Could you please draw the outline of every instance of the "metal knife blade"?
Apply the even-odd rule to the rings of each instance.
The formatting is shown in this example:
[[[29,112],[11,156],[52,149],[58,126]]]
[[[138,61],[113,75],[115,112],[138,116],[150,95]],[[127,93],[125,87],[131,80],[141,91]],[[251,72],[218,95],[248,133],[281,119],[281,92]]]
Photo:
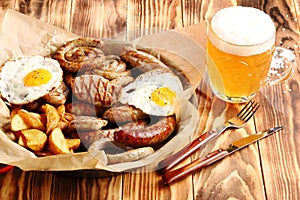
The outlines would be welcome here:
[[[251,144],[268,136],[278,131],[283,129],[283,126],[278,126],[280,127],[276,127],[272,128],[262,131],[259,133],[252,135],[246,137],[235,141],[231,144],[229,146],[225,151],[226,151],[230,154],[231,154]]]
[[[196,159],[196,160],[178,169],[171,171],[167,171],[163,176],[163,180],[165,184],[169,184],[176,181],[180,180],[189,175],[221,159],[249,145],[270,135],[271,135],[276,132],[283,129],[283,126],[279,126],[281,127],[276,127],[266,130],[254,135],[251,135],[247,137],[235,141],[226,149],[219,149],[208,154],[203,158]]]

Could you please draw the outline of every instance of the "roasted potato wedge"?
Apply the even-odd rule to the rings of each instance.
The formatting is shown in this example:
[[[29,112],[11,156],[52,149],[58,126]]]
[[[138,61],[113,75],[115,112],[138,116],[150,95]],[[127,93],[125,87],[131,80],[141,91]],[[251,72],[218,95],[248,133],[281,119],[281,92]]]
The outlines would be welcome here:
[[[58,107],[56,109],[60,117],[60,118],[64,118],[65,113],[66,111],[65,112],[65,107],[63,103],[62,105],[61,105]]]
[[[61,129],[57,127],[50,133],[48,142],[49,148],[49,150],[53,152],[55,154],[61,154],[70,153],[70,151],[67,142]]]
[[[67,143],[69,149],[75,150],[80,146],[81,142],[81,140],[77,138],[72,138],[70,139],[66,139]]]
[[[68,124],[70,124],[64,120],[60,120],[57,127],[58,127],[63,130],[67,129],[68,128]]]
[[[15,116],[17,113],[18,115],[18,111],[22,108],[17,108],[13,109],[10,113],[10,116],[11,118]]]
[[[23,119],[19,114],[14,114],[13,116],[12,114],[11,121],[11,130],[14,131],[18,131],[28,129],[30,128],[30,126],[26,124],[26,123]]]
[[[60,120],[60,117],[55,107],[49,104],[46,104],[41,107],[42,110],[46,115],[47,120],[46,125],[46,134],[48,134],[54,130],[58,125]]]
[[[24,136],[22,135],[20,135],[18,140],[18,144],[24,147],[26,147],[26,140]]]
[[[45,131],[45,125],[43,124],[41,115],[37,114],[39,113],[29,112],[23,109],[20,109],[18,112],[18,113],[20,116],[29,127],[34,129],[38,129],[42,131]]]
[[[28,129],[26,130],[22,130],[21,132],[22,136],[20,138],[23,136],[25,140],[24,142],[26,147],[27,147],[34,151],[41,151],[44,147],[47,141],[47,135],[43,132],[37,129]]]

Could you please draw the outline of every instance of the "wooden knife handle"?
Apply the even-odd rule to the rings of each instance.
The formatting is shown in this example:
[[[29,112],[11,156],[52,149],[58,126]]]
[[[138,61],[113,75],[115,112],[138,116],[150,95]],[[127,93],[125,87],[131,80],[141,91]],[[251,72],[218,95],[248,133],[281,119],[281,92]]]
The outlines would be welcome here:
[[[211,130],[204,133],[194,140],[193,141],[178,152],[162,161],[158,164],[158,167],[162,173],[163,173],[170,170],[171,169],[180,162],[188,157],[203,146],[205,144],[219,134],[216,131],[212,130]]]
[[[162,177],[165,184],[169,184],[180,180],[197,171],[207,166],[224,157],[229,154],[228,152],[222,149],[220,149],[210,153],[205,157],[201,159],[200,158],[178,169],[171,171],[167,171]]]

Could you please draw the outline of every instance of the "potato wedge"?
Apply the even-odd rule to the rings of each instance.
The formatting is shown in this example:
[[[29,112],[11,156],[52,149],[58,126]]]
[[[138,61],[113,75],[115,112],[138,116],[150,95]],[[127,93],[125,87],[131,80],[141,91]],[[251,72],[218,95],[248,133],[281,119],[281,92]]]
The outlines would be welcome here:
[[[75,150],[80,146],[81,142],[81,140],[77,138],[72,138],[70,139],[66,139],[67,143],[69,149]]]
[[[18,144],[21,146],[26,147],[26,140],[24,136],[22,135],[21,134],[18,140]]]
[[[56,109],[61,119],[62,118],[63,118],[65,114],[65,107],[63,103],[62,105],[61,105],[58,107]]]
[[[60,120],[60,122],[59,122],[57,127],[63,130],[67,129],[68,128],[68,124],[70,124],[64,120]]]
[[[26,124],[26,123],[23,119],[19,114],[14,114],[13,116],[12,114],[11,121],[11,130],[14,131],[18,131],[28,129],[30,128],[30,126]]]
[[[24,138],[25,138],[25,142],[23,141],[27,147],[34,151],[41,151],[44,147],[47,141],[47,135],[43,132],[37,129],[28,129],[26,130],[22,130],[21,133]]]
[[[60,120],[60,117],[55,107],[49,104],[46,104],[42,106],[43,113],[44,111],[46,114],[47,121],[46,126],[46,134],[48,134],[52,131],[57,127]]]
[[[64,120],[68,121],[68,122],[74,119],[75,117],[75,116],[71,114],[66,112],[64,115]]]
[[[18,111],[22,108],[17,108],[13,109],[10,113],[10,116],[11,118],[15,116],[17,113],[18,115]]]
[[[42,121],[41,115],[37,114],[39,113],[29,112],[23,109],[20,109],[18,112],[18,113],[24,121],[29,127],[34,129],[38,129],[42,131],[44,131],[46,130],[45,126]]]
[[[70,153],[70,151],[66,140],[63,134],[61,129],[60,128],[56,128],[50,133],[48,142],[49,148],[49,150],[53,152],[55,154],[61,154]]]

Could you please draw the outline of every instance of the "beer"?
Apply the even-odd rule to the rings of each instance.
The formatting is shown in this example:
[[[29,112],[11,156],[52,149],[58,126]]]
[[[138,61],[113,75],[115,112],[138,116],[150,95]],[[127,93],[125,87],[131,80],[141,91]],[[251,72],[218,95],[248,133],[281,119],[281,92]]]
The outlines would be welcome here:
[[[262,11],[254,8],[237,6],[238,7],[231,7],[220,10],[212,19],[209,27],[207,47],[207,63],[208,73],[212,90],[218,97],[226,101],[236,103],[244,102],[252,98],[264,83],[269,71],[271,61],[275,42],[275,27],[270,17]]]

